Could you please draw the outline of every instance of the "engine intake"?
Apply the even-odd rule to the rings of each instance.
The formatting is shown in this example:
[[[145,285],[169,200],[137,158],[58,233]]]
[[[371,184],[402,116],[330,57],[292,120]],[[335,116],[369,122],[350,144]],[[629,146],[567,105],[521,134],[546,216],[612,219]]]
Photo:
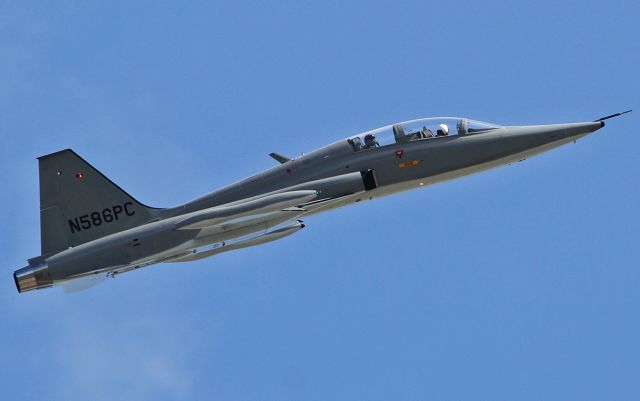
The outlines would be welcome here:
[[[375,173],[375,171],[371,169],[369,169],[361,171],[361,174],[364,186],[366,191],[372,190],[377,188],[378,186],[377,179]]]

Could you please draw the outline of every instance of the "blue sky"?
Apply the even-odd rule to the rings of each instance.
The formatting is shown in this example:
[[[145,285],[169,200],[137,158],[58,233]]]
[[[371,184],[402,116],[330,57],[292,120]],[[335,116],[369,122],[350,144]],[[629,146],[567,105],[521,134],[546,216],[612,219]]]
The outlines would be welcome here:
[[[56,289],[17,295],[11,273],[39,253],[38,182],[36,156],[71,147],[141,201],[156,206],[173,206],[272,166],[271,151],[294,156],[355,133],[406,119],[453,114],[504,125],[585,121],[638,106],[639,12],[637,2],[556,1],[516,2],[188,2],[0,2],[0,158],[4,189],[0,195],[1,241],[5,272],[0,275],[0,400],[181,400],[204,399],[229,400],[638,400],[640,363],[639,174],[640,147],[636,112],[614,120],[592,136],[519,164],[309,218],[306,230],[280,241],[184,265],[162,265],[124,275],[83,292],[68,294]],[[366,243],[375,243],[375,252],[353,251]]]

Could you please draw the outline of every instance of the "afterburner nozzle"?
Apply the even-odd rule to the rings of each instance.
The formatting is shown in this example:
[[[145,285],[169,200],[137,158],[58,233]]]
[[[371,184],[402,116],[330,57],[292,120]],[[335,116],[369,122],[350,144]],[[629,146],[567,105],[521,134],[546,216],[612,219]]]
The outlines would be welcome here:
[[[48,266],[46,262],[41,262],[37,264],[28,266],[15,271],[13,275],[18,292],[23,292],[38,289],[51,287],[53,283],[51,279]]]

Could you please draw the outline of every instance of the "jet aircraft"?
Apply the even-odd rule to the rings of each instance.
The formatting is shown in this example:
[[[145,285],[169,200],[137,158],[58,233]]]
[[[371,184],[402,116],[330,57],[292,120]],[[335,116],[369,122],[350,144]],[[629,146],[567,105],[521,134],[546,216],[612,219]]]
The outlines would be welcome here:
[[[547,125],[501,126],[464,118],[423,118],[382,127],[349,137],[293,159],[277,153],[269,154],[279,164],[263,172],[175,207],[155,208],[141,204],[69,148],[39,158],[41,255],[28,260],[29,265],[14,272],[14,280],[19,293],[59,285],[72,290],[91,285],[103,279],[161,262],[181,263],[205,258],[224,252],[270,242],[295,233],[305,227],[301,218],[339,207],[437,183],[519,161],[579,139],[603,127],[606,120],[631,110],[587,122]]]

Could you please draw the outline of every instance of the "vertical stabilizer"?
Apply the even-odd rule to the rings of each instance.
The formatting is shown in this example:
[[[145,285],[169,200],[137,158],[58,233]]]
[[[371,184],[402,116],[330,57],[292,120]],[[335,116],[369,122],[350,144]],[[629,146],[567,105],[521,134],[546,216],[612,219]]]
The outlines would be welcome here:
[[[38,158],[39,162],[40,190],[41,250],[43,256],[47,256],[65,249],[143,224],[150,221],[157,215],[158,209],[148,207],[137,201],[71,150],[67,149]]]

